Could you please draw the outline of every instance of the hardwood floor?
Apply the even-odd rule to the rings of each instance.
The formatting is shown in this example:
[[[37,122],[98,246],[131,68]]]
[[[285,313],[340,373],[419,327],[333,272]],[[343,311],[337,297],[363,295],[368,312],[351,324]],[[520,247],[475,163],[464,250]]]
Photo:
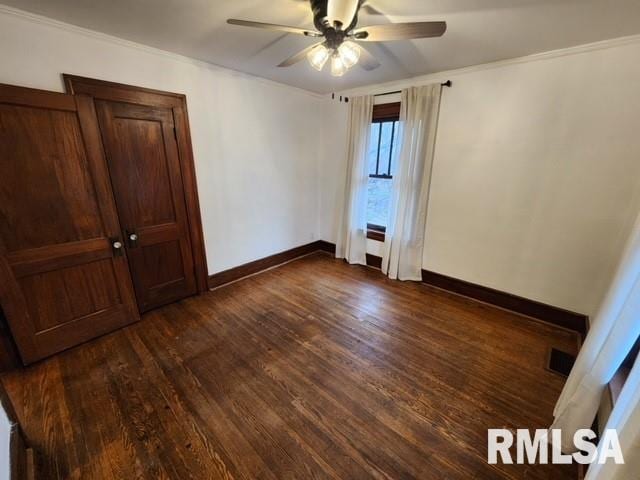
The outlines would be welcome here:
[[[577,479],[574,466],[489,466],[486,461],[487,428],[539,428],[547,426],[564,379],[544,369],[549,346],[576,352],[578,335],[421,284],[390,281],[374,270],[350,265],[318,253],[214,291],[146,314],[140,322],[2,378],[29,440],[36,450],[41,478],[171,478],[282,479],[286,478],[553,479]]]

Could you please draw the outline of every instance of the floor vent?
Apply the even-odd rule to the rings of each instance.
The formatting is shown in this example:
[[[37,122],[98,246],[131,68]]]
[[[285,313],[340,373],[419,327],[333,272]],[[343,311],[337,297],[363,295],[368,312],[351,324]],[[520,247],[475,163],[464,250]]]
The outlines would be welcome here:
[[[555,348],[551,348],[549,357],[548,368],[551,371],[567,377],[572,369],[576,359],[574,355],[561,351]]]

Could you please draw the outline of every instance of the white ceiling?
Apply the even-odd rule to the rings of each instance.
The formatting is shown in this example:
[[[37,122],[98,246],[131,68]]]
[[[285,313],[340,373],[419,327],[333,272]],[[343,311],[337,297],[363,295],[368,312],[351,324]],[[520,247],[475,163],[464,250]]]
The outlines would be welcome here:
[[[395,80],[613,38],[640,33],[640,0],[369,0],[371,4],[386,16],[361,14],[358,26],[407,21],[445,20],[449,29],[442,38],[367,45],[383,66],[372,72],[366,72],[356,67],[339,79],[332,78],[326,70],[319,74],[304,61],[290,68],[276,68],[276,64],[315,41],[310,38],[226,25],[226,18],[237,18],[312,28],[312,17],[308,0],[2,0],[8,5],[69,23],[316,92],[324,93]]]

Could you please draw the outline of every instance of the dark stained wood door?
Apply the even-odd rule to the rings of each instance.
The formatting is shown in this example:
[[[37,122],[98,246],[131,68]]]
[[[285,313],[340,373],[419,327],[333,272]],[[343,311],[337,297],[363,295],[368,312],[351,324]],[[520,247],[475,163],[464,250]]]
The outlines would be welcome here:
[[[145,311],[197,293],[196,279],[190,238],[181,170],[172,109],[167,108],[101,100],[95,101],[123,236],[126,241],[129,263],[139,309]]]
[[[118,220],[100,140],[100,134],[92,101],[86,96],[74,96],[10,86],[0,85],[0,300],[23,361],[29,363],[135,321],[139,318],[136,307]]]

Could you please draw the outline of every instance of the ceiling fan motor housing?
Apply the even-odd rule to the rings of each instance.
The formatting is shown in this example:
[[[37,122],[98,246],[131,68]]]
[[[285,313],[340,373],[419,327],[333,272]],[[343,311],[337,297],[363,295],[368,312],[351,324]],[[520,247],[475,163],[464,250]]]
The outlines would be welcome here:
[[[327,30],[332,29],[347,32],[354,28],[357,23],[357,14],[360,7],[364,0],[310,0],[312,10],[314,18],[314,24],[318,31],[325,33]],[[351,18],[347,28],[343,28],[345,23],[344,18]],[[330,7],[329,2],[332,2]]]
[[[329,28],[324,32],[325,40],[326,38],[325,46],[330,49],[337,49],[344,41],[346,37],[346,33],[341,30],[337,30],[333,28]]]

